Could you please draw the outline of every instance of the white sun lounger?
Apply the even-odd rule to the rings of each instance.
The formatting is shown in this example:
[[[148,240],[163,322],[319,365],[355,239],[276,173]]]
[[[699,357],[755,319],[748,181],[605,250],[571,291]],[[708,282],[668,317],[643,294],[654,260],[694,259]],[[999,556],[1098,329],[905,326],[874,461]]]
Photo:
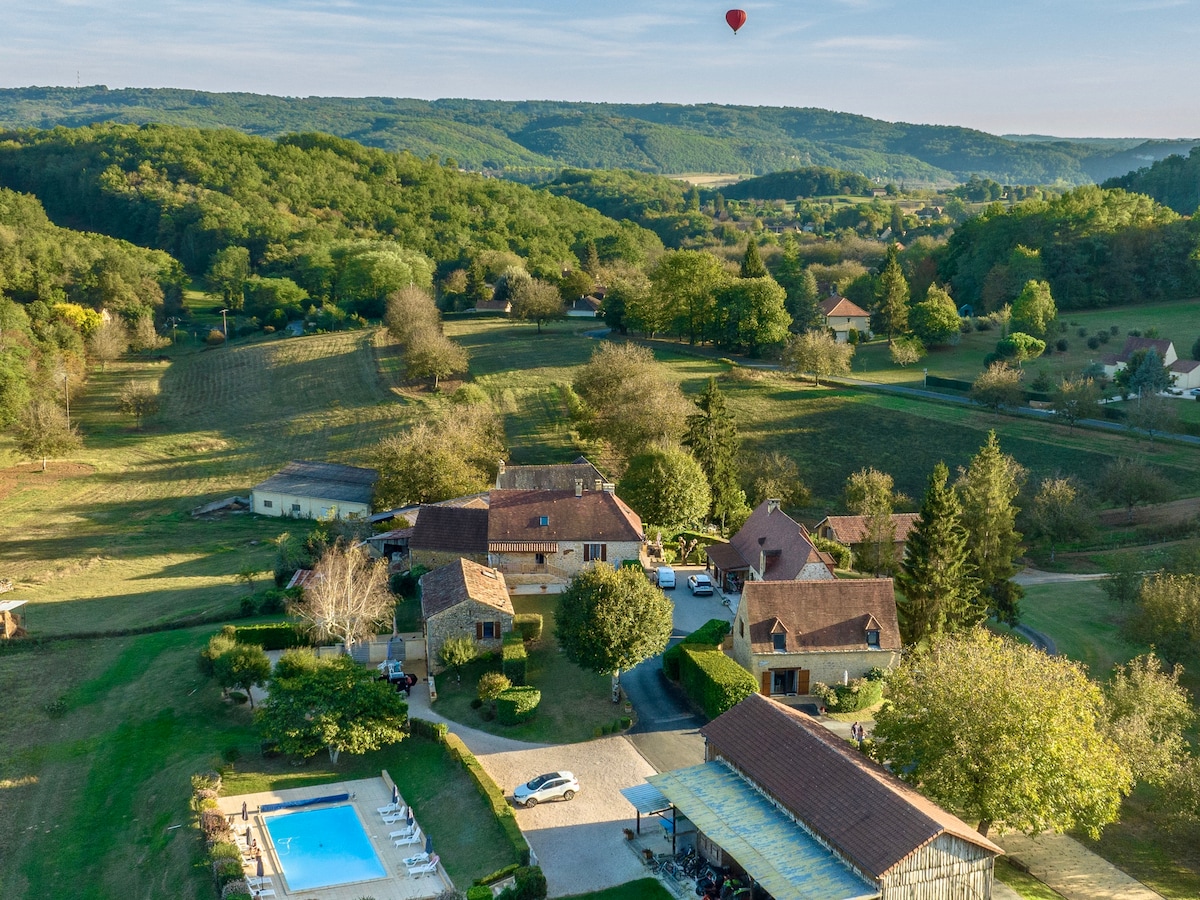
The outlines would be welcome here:
[[[415,866],[420,865],[429,861],[430,856],[427,852],[422,852],[409,857],[408,857],[403,860],[403,864],[408,868]]]
[[[405,811],[392,813],[385,813],[381,814],[384,823],[390,825],[402,820],[406,820],[408,816],[408,812],[406,809]]]
[[[424,839],[418,826],[411,835],[393,840],[394,846],[399,847],[414,844],[418,844]]]
[[[388,834],[389,839],[395,839],[403,837],[408,837],[416,831],[418,826],[414,823],[413,827],[408,827],[399,830],[393,831]]]
[[[436,853],[431,856],[427,862],[413,866],[407,866],[407,874],[417,876],[415,875],[433,874],[437,872],[440,860]]]
[[[246,880],[252,889],[261,889],[272,885],[272,879],[268,875],[260,878],[256,876],[247,876]]]
[[[266,888],[268,889],[255,890],[253,897],[257,898],[262,897],[272,897],[276,896],[274,889]]]
[[[388,815],[395,814],[404,815],[406,812],[406,805],[402,803],[400,804],[389,804],[376,810],[382,815]]]

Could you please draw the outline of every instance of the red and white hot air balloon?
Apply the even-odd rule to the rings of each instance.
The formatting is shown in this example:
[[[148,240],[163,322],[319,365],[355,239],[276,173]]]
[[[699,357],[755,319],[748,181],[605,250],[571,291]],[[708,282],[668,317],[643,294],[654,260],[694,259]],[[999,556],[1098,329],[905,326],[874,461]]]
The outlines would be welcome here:
[[[726,22],[736,35],[737,33],[747,20],[747,15],[745,11],[741,9],[731,9],[726,12],[725,17]]]

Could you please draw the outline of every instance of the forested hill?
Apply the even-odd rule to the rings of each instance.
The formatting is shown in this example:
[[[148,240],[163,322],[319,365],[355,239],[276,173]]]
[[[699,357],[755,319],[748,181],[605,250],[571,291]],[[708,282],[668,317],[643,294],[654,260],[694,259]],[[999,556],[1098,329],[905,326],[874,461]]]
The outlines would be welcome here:
[[[232,128],[269,138],[295,132],[325,132],[384,149],[452,159],[467,169],[504,171],[505,175],[538,179],[561,167],[626,169],[662,173],[717,172],[761,174],[810,166],[834,167],[884,181],[935,183],[962,182],[973,174],[1008,184],[1086,183],[1126,173],[1132,167],[1178,151],[1178,145],[1156,142],[1121,143],[1013,140],[966,128],[895,123],[818,109],[703,105],[574,103],[543,101],[509,102],[453,99],[431,101],[391,98],[288,98],[240,93],[209,93],[176,89],[109,89],[102,87],[0,89],[0,126],[46,128],[110,121]]]
[[[1193,148],[1188,156],[1174,155],[1119,178],[1110,179],[1104,186],[1123,188],[1128,191],[1143,193],[1183,215],[1193,215],[1200,207],[1200,148]]]
[[[295,135],[273,141],[228,130],[208,131],[170,126],[99,125],[85,128],[0,134],[0,185],[36,195],[57,223],[168,251],[194,275],[205,274],[227,247],[246,248],[250,267],[261,274],[290,277],[316,297],[333,297],[331,285],[344,285],[343,270],[351,258],[359,262],[362,297],[382,296],[374,287],[380,279],[428,284],[435,268],[452,268],[487,251],[521,256],[533,273],[561,274],[562,265],[592,245],[602,258],[639,262],[662,245],[655,235],[630,223],[620,224],[572,200],[522,185],[462,172],[436,162],[370,148],[327,135]],[[377,317],[381,311],[365,305],[355,312]]]

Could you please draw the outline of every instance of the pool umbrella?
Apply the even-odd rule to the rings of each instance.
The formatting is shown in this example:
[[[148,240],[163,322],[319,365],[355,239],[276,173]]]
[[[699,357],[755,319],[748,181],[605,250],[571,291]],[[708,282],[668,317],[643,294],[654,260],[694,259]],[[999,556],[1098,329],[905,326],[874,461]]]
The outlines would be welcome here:
[[[425,852],[427,855],[432,854],[432,838],[427,834],[425,844]]]
[[[257,859],[257,876],[260,880],[264,875],[264,867],[263,860],[260,854]]]
[[[248,849],[251,845],[252,841],[251,827],[247,825],[245,835],[245,839]]]
[[[399,803],[399,799],[398,787],[395,785],[393,785],[392,794],[392,805],[398,807]]]
[[[241,814],[243,821],[248,821],[248,809],[247,804],[244,800],[241,810]]]

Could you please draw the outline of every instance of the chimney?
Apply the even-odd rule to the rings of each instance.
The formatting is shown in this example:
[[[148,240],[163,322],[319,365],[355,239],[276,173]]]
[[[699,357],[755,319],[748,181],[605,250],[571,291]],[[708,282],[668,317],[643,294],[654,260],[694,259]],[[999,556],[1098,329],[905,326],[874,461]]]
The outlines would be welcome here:
[[[503,475],[506,470],[506,465],[504,459],[499,459],[498,474]]]
[[[583,491],[583,478],[575,478],[575,494],[576,498],[581,498]]]
[[[611,494],[615,494],[615,484],[610,482],[603,482],[602,488],[605,493]]]
[[[594,482],[594,490],[598,492],[602,490],[603,483],[601,479],[597,478]]]
[[[767,511],[768,515],[775,511],[779,510],[781,503],[780,499],[770,498],[766,499],[767,507]]]
[[[765,548],[766,536],[758,538],[758,543],[760,547],[759,562],[759,580],[765,580]]]

